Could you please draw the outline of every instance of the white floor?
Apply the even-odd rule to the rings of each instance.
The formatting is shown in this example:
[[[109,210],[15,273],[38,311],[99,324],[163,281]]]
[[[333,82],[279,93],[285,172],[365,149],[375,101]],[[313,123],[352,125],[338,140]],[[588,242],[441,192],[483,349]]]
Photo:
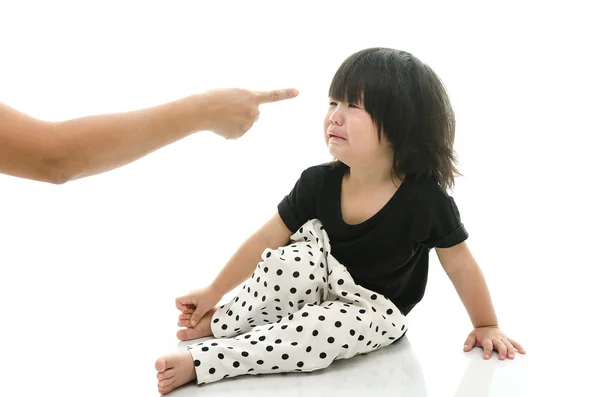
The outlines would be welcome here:
[[[469,324],[455,299],[433,294],[410,314],[411,327],[404,340],[380,351],[334,363],[329,369],[309,374],[243,376],[200,387],[190,384],[172,393],[172,397],[195,396],[330,396],[338,393],[345,396],[458,396],[473,397],[496,396],[533,396],[582,392],[595,380],[598,367],[593,339],[596,328],[580,327],[542,304],[537,314],[529,315],[529,310],[536,300],[534,295],[511,313],[504,313],[504,328],[510,336],[522,342],[528,350],[525,356],[518,355],[514,360],[499,361],[495,354],[492,360],[484,361],[479,348],[469,353],[462,353],[462,343],[468,332]],[[175,339],[176,312],[172,301],[162,298],[174,289],[166,286],[162,292],[156,280],[143,281],[125,268],[119,277],[114,267],[108,266],[114,275],[89,274],[89,268],[77,276],[88,281],[95,279],[93,284],[72,282],[59,285],[65,274],[39,275],[47,283],[47,287],[10,294],[10,281],[3,276],[2,310],[3,322],[0,341],[0,364],[1,396],[157,396],[154,363],[157,356],[186,347]],[[17,285],[30,276],[25,269],[11,270],[12,284]],[[510,300],[508,295],[496,296],[496,301]]]

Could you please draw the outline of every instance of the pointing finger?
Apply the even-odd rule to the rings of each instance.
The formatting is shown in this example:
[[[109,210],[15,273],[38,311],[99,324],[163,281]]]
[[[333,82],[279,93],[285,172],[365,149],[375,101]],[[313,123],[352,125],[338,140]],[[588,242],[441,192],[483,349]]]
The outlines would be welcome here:
[[[257,97],[260,104],[264,103],[275,102],[284,100],[296,97],[298,94],[298,89],[280,89],[282,90],[262,91],[256,91],[255,93]]]

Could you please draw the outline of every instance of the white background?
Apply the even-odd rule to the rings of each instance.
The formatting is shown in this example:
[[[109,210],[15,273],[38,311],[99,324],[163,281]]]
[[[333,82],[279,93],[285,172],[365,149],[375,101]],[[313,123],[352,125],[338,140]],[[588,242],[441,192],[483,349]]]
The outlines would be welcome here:
[[[410,349],[418,361],[427,395],[486,395],[468,390],[473,379],[464,380],[465,371],[475,369],[489,385],[485,393],[522,395],[582,390],[597,377],[598,287],[598,230],[597,165],[599,77],[597,16],[590,2],[569,2],[568,7],[549,2],[501,2],[493,6],[475,2],[326,1],[318,2],[55,2],[1,1],[0,6],[0,100],[37,118],[56,121],[94,114],[132,110],[161,103],[207,89],[234,86],[254,89],[299,88],[298,99],[261,106],[261,117],[253,129],[239,141],[227,141],[203,131],[113,172],[57,186],[0,175],[0,396],[62,395],[157,395],[154,360],[177,347],[175,297],[209,283],[238,246],[276,211],[276,205],[287,194],[304,168],[330,159],[322,138],[322,120],[326,110],[328,85],[339,64],[353,52],[376,45],[408,50],[431,66],[446,84],[457,115],[456,149],[462,174],[452,192],[471,237],[468,242],[486,276],[503,331],[525,345],[529,354],[506,363],[483,364],[480,350],[464,355],[461,348],[470,328],[469,318],[433,252],[426,296],[411,314]],[[182,390],[191,395],[207,394],[193,385]],[[410,366],[393,357],[386,357],[390,364]]]

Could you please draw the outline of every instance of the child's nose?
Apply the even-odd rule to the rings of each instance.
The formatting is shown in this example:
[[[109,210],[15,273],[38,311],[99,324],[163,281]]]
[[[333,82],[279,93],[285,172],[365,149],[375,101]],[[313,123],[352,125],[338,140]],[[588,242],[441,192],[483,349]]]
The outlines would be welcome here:
[[[338,107],[337,109],[332,112],[329,119],[332,124],[338,125],[342,125],[343,123],[343,115],[340,111]]]

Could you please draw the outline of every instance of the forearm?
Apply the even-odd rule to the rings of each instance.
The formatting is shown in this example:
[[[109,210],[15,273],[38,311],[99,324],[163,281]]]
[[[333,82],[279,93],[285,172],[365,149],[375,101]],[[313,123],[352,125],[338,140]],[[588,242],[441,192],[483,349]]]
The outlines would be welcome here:
[[[210,287],[223,296],[247,279],[255,269],[258,263],[262,260],[261,256],[265,249],[269,248],[274,249],[281,247],[288,243],[291,236],[291,231],[286,226],[277,212],[256,232],[246,240],[228,262],[215,279]]]
[[[59,179],[63,182],[104,172],[127,164],[203,128],[198,120],[206,119],[198,114],[203,109],[201,95],[194,95],[172,102],[150,108],[123,113],[90,116],[57,123],[53,123],[56,139],[61,142],[63,147]]]
[[[468,313],[474,327],[491,326],[497,326],[498,322],[488,288],[485,279],[481,270],[476,262],[473,260],[467,263],[458,270],[448,275],[452,282],[464,306]]]
[[[224,295],[234,289],[244,281],[248,279],[260,261],[262,252],[267,248],[278,248],[276,247],[269,247],[269,243],[261,231],[258,231],[245,241],[226,264],[212,283],[211,287],[221,295]]]

